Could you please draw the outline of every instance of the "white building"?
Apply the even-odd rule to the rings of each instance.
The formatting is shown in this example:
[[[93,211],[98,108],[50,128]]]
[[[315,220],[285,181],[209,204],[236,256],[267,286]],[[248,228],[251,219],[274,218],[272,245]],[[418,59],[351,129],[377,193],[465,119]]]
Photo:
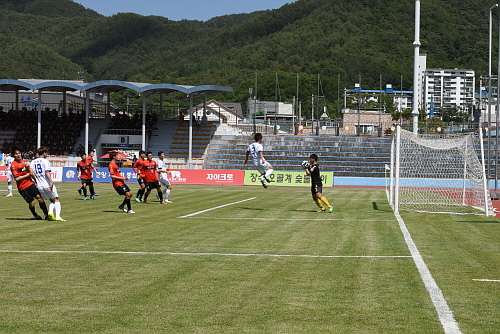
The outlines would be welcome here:
[[[247,116],[249,119],[253,118],[254,113],[256,114],[256,118],[259,119],[274,118],[275,114],[278,119],[287,119],[291,120],[294,118],[293,103],[285,102],[264,101],[258,100],[248,99],[247,104]]]
[[[241,103],[220,102],[215,100],[211,100],[206,102],[206,113],[207,121],[211,122],[215,122],[231,124],[233,125],[237,124],[245,118],[242,113]],[[204,107],[203,103],[198,105],[193,108],[193,115],[195,119],[202,121],[204,112]],[[189,114],[185,115],[185,120],[189,120]]]
[[[425,108],[430,114],[432,109],[444,108],[456,106],[465,111],[474,104],[475,71],[468,69],[426,69],[424,77],[424,94]]]

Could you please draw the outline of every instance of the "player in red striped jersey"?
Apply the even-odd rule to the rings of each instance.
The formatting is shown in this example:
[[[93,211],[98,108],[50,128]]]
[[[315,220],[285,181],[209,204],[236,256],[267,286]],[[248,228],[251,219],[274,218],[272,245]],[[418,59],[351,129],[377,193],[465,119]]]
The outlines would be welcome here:
[[[157,161],[153,160],[153,156],[152,152],[146,152],[147,160],[142,162],[142,170],[144,173],[144,178],[146,182],[147,186],[147,191],[144,197],[143,203],[146,203],[147,199],[149,195],[153,189],[157,189],[157,196],[161,204],[168,204],[163,201],[163,195],[161,191],[161,186],[158,177]]]
[[[86,162],[91,164],[93,165],[93,169],[96,173],[97,172],[97,168],[95,168],[95,166],[94,162],[97,162],[94,160],[95,150],[91,150],[87,156],[86,157]],[[79,194],[82,195],[82,191],[84,191],[84,187],[82,183],[81,189],[80,187],[78,190]],[[91,192],[91,197],[94,196],[98,196],[98,194],[94,192]],[[92,173],[90,178],[91,180],[92,178]],[[77,169],[77,174],[78,172],[78,167]],[[85,194],[84,197],[87,197]],[[85,201],[85,198],[84,199]]]
[[[93,164],[93,160],[87,159],[86,153],[81,155],[82,160],[77,163],[77,170],[78,180],[80,180],[82,184],[82,188],[84,195],[84,200],[88,200],[87,193],[87,187],[88,185],[91,194],[90,198],[94,201],[94,187],[92,179],[92,171],[97,171]]]
[[[146,190],[146,182],[144,179],[144,173],[142,170],[142,164],[145,160],[145,151],[141,150],[139,152],[139,158],[135,163],[133,167],[134,172],[137,174],[137,180],[140,186],[140,188],[137,193],[135,200],[138,202],[142,202],[142,198]]]
[[[111,152],[109,155],[112,160],[109,164],[108,167],[112,181],[113,186],[119,195],[125,196],[125,199],[119,207],[122,210],[127,213],[135,213],[131,208],[131,204],[130,200],[132,196],[132,194],[129,188],[124,181],[130,178],[123,176],[117,164],[117,152]],[[124,207],[127,206],[127,208]]]
[[[39,203],[39,205],[43,212],[47,221],[48,219],[48,210],[43,198],[41,196],[33,181],[34,177],[31,173],[30,168],[26,164],[21,158],[21,151],[17,149],[13,149],[11,156],[13,156],[14,160],[11,164],[11,171],[14,178],[17,184],[18,191],[29,205],[29,208],[34,218],[38,220],[42,220],[42,218],[37,214],[35,210],[34,199],[36,198]]]

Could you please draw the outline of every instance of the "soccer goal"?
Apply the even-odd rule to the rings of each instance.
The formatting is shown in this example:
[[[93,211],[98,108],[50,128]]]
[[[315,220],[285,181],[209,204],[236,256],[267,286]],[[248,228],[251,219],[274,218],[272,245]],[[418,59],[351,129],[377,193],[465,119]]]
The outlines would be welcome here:
[[[477,137],[473,134],[444,136],[440,135],[426,135],[416,134],[402,129],[398,126],[392,141],[391,152],[389,200],[394,211],[405,210],[420,212],[493,215],[493,209],[487,186],[484,165],[484,153],[482,133]],[[474,146],[475,140],[478,146],[477,150]]]

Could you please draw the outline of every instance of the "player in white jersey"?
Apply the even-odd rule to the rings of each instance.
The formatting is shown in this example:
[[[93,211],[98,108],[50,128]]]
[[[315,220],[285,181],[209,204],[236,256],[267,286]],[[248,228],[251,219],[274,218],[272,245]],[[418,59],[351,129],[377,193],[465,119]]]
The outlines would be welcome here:
[[[50,200],[48,216],[50,220],[61,221],[66,221],[60,217],[61,207],[56,187],[54,184],[50,173],[51,169],[49,161],[47,160],[48,150],[46,147],[40,147],[37,152],[38,156],[36,159],[31,162],[30,167],[32,173],[35,177],[36,185],[40,193],[44,199]]]
[[[172,188],[168,176],[170,173],[166,167],[165,163],[164,162],[164,152],[159,150],[158,154],[157,167],[159,180],[164,186],[164,188],[162,192],[165,197],[165,202],[169,203],[173,203],[173,202],[169,200],[170,193]]]
[[[255,141],[254,143],[250,144],[246,152],[245,160],[244,160],[243,164],[246,164],[250,155],[252,156],[252,160],[257,169],[261,174],[260,180],[264,188],[267,188],[266,182],[271,182],[268,177],[273,173],[273,168],[270,163],[265,160],[263,156],[263,152],[262,139],[263,137],[261,133],[255,133],[254,137]]]
[[[4,155],[4,157],[5,162],[6,172],[8,187],[8,193],[5,197],[9,197],[13,196],[12,189],[12,183],[14,180],[14,178],[11,169],[12,162],[14,161],[14,158],[9,155],[11,154],[8,154]]]

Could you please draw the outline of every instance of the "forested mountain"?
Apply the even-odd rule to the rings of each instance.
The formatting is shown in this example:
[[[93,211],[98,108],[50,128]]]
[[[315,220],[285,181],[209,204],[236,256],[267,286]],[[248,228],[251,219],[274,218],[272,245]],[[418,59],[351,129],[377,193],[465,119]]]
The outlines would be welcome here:
[[[248,99],[248,88],[253,86],[255,73],[259,74],[259,98],[275,99],[275,72],[280,79],[280,98],[289,101],[295,93],[295,73],[299,73],[301,80],[301,100],[308,100],[317,88],[317,74],[320,74],[323,93],[331,102],[337,95],[337,78],[341,76],[341,88],[350,87],[361,78],[362,87],[377,89],[382,74],[384,83],[391,83],[397,88],[402,74],[404,89],[412,89],[414,21],[414,0],[299,0],[277,9],[246,14],[220,16],[206,22],[183,20],[178,22],[157,16],[144,16],[127,13],[104,17],[69,0],[3,0],[0,4],[0,76],[6,78],[31,77],[48,78],[76,76],[76,68],[84,68],[87,79],[109,79],[143,81],[158,81],[182,84],[212,84],[234,86],[235,92],[224,97],[238,101]],[[479,75],[487,72],[488,32],[488,11],[495,1],[473,0],[427,0],[421,2],[421,51],[428,54],[428,67],[455,68],[473,68]]]
[[[4,9],[26,14],[31,14],[52,17],[74,17],[78,16],[95,17],[102,16],[94,11],[86,8],[78,3],[66,0],[2,0],[0,3],[0,9]]]

